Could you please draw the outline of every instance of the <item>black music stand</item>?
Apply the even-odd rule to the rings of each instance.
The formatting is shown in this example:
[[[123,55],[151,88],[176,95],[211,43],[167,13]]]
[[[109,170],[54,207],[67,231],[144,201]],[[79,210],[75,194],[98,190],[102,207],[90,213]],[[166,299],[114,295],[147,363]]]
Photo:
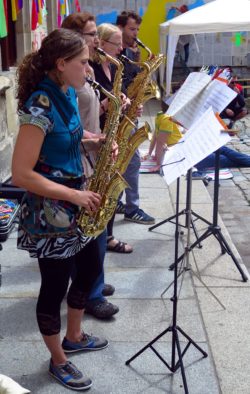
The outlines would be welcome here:
[[[207,357],[207,353],[196,344],[177,324],[177,306],[178,302],[177,285],[178,279],[177,266],[177,262],[174,266],[174,288],[173,297],[170,299],[173,303],[173,311],[172,324],[128,360],[127,360],[125,364],[128,365],[136,358],[141,354],[147,349],[150,348],[164,364],[173,374],[180,368],[184,387],[185,394],[189,393],[186,379],[184,366],[182,360],[186,352],[191,344],[202,353],[203,357]],[[171,363],[169,364],[154,347],[154,343],[158,341],[161,337],[168,333],[172,333],[172,344]],[[179,200],[180,180],[181,179],[177,178],[176,203],[176,210],[175,233],[175,261],[179,260],[178,259],[179,228],[178,218],[179,216]],[[179,333],[186,338],[188,342],[183,350],[181,350],[180,342],[179,337]],[[178,355],[178,359],[176,362],[176,350]]]
[[[186,225],[185,225],[187,229],[186,244],[184,248],[184,252],[182,256],[182,261],[177,261],[182,263],[181,268],[178,273],[178,278],[183,274],[189,270],[201,283],[217,302],[221,305],[223,309],[227,309],[225,307],[215,294],[211,290],[202,279],[198,273],[193,270],[189,261],[189,256],[190,248],[189,250],[190,242],[191,229],[192,227],[191,222],[192,218],[191,216],[193,211],[191,209],[192,184],[192,171],[188,170],[187,176],[189,179],[190,183],[188,195],[190,200],[186,207]],[[164,290],[161,295],[161,298],[173,284],[173,281]],[[171,270],[175,267],[172,264],[169,269]],[[199,218],[204,219],[198,215],[194,213]],[[210,224],[206,219],[203,220]],[[195,239],[198,239],[197,234]],[[202,245],[199,246],[202,247]]]
[[[201,242],[207,238],[212,235],[216,238],[220,245],[222,254],[228,253],[231,257],[233,261],[241,275],[244,282],[245,282],[249,279],[242,269],[232,250],[221,232],[221,228],[218,224],[218,210],[219,188],[219,179],[220,157],[220,149],[217,149],[215,153],[215,173],[214,184],[213,207],[213,219],[212,223],[205,220],[208,225],[207,229],[202,235],[198,237],[194,243],[189,246],[189,252]],[[184,257],[185,253],[184,253],[171,265],[170,265],[169,269],[173,269],[175,265],[181,262]]]
[[[186,215],[185,216],[185,224],[183,225],[179,224],[180,227],[188,228],[189,225],[193,230],[196,238],[197,240],[199,237],[198,232],[195,225],[195,221],[199,219],[203,221],[208,224],[210,224],[210,222],[201,216],[196,213],[191,209],[192,187],[192,169],[187,170],[186,182],[187,180],[186,197],[186,204],[185,208],[181,211],[179,212],[178,216]],[[150,229],[147,230],[151,231],[160,226],[168,222],[175,224],[176,217],[176,213],[171,216],[156,224],[148,228]],[[202,246],[200,242],[197,244],[199,248],[202,248]]]

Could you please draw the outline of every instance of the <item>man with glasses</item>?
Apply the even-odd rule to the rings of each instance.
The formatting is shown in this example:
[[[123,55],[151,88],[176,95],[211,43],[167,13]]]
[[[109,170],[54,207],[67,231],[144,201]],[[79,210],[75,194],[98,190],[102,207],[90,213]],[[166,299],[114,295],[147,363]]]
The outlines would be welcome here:
[[[126,204],[124,204],[120,201],[116,212],[124,214],[124,220],[130,221],[141,224],[146,224],[150,225],[155,223],[155,219],[139,208],[139,184],[140,156],[139,150],[137,149],[130,162],[123,176],[130,186],[130,189],[125,189],[126,199]],[[133,11],[123,11],[117,18],[116,24],[122,32],[123,45],[123,49],[122,53],[130,59],[134,61],[139,61],[139,50],[134,40],[137,38],[142,19],[138,14]],[[124,70],[124,85],[126,89],[133,80],[140,70],[137,66],[126,63]],[[138,110],[138,116],[141,116],[142,112],[142,105]]]

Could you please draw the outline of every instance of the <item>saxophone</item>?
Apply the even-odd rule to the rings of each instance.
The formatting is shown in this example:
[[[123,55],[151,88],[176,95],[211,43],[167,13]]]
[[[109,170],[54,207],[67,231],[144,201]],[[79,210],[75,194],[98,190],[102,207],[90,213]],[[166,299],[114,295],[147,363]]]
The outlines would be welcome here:
[[[136,128],[135,122],[137,118],[137,110],[139,105],[143,104],[150,99],[155,97],[160,99],[160,92],[157,85],[151,78],[152,73],[157,70],[165,57],[161,54],[154,56],[151,52],[141,41],[137,40],[138,44],[144,47],[148,53],[148,59],[144,62],[135,62],[129,59],[125,56],[120,57],[122,61],[139,66],[141,70],[130,84],[127,91],[127,96],[131,99],[131,104],[126,114],[123,118],[119,126],[117,133],[117,141],[119,148],[119,155],[115,165],[122,175],[125,171],[135,151],[141,143],[147,139],[149,134],[150,128],[149,124],[147,122],[133,134],[131,136],[131,131]]]
[[[101,91],[109,98],[108,110],[103,132],[106,136],[104,144],[101,147],[96,161],[93,175],[90,178],[87,185],[87,189],[101,195],[101,202],[97,211],[93,213],[89,213],[83,208],[81,208],[78,219],[78,225],[86,236],[97,236],[103,232],[108,222],[111,218],[115,210],[120,193],[129,186],[120,174],[114,164],[112,156],[112,146],[116,138],[121,112],[121,99],[120,99],[123,70],[123,64],[119,61],[111,57],[101,50],[98,50],[99,54],[106,57],[111,61],[116,64],[117,68],[114,83],[113,94],[109,92],[100,85],[96,81],[88,80],[92,87]]]

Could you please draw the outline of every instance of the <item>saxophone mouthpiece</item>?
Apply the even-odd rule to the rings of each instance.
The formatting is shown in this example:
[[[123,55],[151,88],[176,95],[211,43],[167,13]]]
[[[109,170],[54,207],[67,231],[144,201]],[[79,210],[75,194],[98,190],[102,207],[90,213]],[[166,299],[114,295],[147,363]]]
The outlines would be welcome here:
[[[151,59],[153,55],[150,49],[143,43],[142,42],[140,39],[136,38],[133,40],[148,53],[148,58]]]
[[[93,83],[93,79],[89,76],[88,77],[87,75],[86,80],[90,85]]]
[[[87,76],[86,79],[86,81],[90,84],[93,89],[96,89],[101,90],[101,85],[90,77],[91,76]]]
[[[96,50],[100,55],[105,56],[106,56],[106,55],[105,51],[98,47],[97,49],[96,47]]]
[[[146,49],[146,47],[142,42],[140,39],[136,38],[133,40],[140,46],[145,49]]]
[[[117,58],[123,63],[129,63],[130,61],[130,59],[126,56],[122,54],[120,54]]]

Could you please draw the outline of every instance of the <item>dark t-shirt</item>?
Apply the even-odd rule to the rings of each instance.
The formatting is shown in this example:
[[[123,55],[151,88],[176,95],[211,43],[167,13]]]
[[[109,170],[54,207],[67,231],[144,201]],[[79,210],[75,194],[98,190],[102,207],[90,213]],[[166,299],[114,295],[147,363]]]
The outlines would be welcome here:
[[[124,75],[123,82],[125,89],[127,89],[129,85],[140,71],[140,67],[139,67],[136,65],[126,62],[124,65]],[[121,54],[125,55],[128,58],[133,61],[138,61],[138,54],[136,53],[132,50],[128,48],[124,48]]]
[[[111,80],[109,79],[105,73],[101,64],[95,62],[89,61],[90,64],[94,71],[95,75],[95,80],[102,85],[102,87],[106,89],[107,91],[112,92],[113,88],[114,79],[117,68],[114,64],[111,64],[110,67],[111,76]],[[100,126],[101,130],[103,130],[105,122],[106,117],[106,113],[105,113],[100,116]],[[100,97],[100,101],[104,100],[106,98],[105,94],[101,92]],[[125,95],[126,94],[126,90],[124,86],[124,81],[123,79],[122,87],[122,91]]]
[[[91,67],[93,68],[95,76],[95,80],[104,88],[108,91],[111,92],[113,88],[113,84],[114,76],[116,69],[114,65],[111,70],[111,80],[107,77],[105,73],[101,64],[95,62],[89,61]],[[106,117],[106,113],[103,113],[100,117],[100,129],[103,130],[105,122]],[[100,102],[106,98],[105,94],[101,92],[100,95]]]

